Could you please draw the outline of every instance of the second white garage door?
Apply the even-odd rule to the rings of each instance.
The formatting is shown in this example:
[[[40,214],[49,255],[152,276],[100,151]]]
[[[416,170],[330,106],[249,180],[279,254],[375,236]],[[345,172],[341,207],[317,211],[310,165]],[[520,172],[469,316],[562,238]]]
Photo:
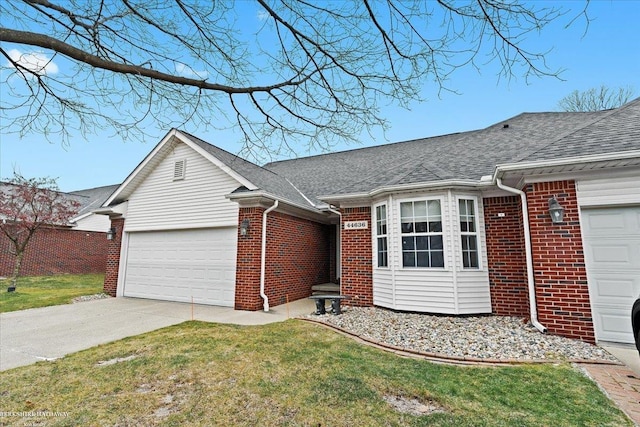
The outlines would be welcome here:
[[[124,289],[124,296],[186,302],[191,302],[193,297],[193,303],[234,307],[237,236],[237,228],[227,228],[186,230],[154,232],[137,232],[129,234],[126,258]]]
[[[627,343],[634,343],[630,317],[633,301],[640,295],[640,207],[617,207],[602,209],[586,209],[582,211],[583,230],[585,241],[584,247],[589,284],[592,312],[597,340]]]

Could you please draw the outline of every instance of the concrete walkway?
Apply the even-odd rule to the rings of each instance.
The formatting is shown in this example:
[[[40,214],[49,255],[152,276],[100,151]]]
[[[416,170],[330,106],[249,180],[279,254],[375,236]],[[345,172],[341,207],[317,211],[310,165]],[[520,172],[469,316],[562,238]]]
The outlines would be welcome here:
[[[283,321],[290,318],[308,314],[316,310],[313,301],[305,299],[276,307],[267,312],[237,311],[231,308],[131,298],[122,298],[118,297],[84,302],[75,304],[63,305],[12,312],[0,314],[0,371],[31,364],[43,360],[53,360],[68,354],[127,337],[133,336],[190,320],[247,325],[257,325]]]

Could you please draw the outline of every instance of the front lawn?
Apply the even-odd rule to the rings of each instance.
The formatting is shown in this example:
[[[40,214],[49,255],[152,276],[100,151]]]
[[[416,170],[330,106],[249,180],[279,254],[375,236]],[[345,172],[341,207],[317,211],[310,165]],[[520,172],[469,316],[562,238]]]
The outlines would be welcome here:
[[[0,395],[4,414],[22,412],[0,419],[2,425],[78,425],[255,426],[617,426],[631,425],[630,421],[599,391],[596,385],[569,365],[534,365],[515,367],[454,367],[405,358],[364,345],[317,325],[297,320],[252,327],[189,322],[76,353],[54,362],[42,362],[0,373]]]
[[[70,303],[76,297],[101,293],[103,289],[104,274],[86,274],[82,275],[60,275],[29,277],[19,277],[15,292],[9,293],[6,290],[9,285],[9,279],[0,280],[0,313]]]

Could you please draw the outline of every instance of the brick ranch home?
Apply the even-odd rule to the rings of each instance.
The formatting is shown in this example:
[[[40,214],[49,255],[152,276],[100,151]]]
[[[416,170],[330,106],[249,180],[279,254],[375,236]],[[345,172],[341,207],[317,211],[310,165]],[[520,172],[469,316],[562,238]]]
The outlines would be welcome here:
[[[35,276],[57,274],[71,274],[104,273],[106,265],[106,258],[108,246],[105,235],[110,226],[108,218],[103,215],[96,215],[91,212],[101,206],[113,191],[117,189],[118,185],[112,185],[64,193],[59,193],[64,197],[77,201],[79,205],[77,215],[66,224],[47,225],[37,231],[32,238],[26,248],[21,270],[21,276]],[[12,275],[15,265],[14,246],[5,235],[0,232],[0,277],[8,277]],[[0,191],[11,191],[12,185],[0,181]]]
[[[260,310],[310,296],[314,285],[334,281],[353,306],[377,306],[402,311],[459,315],[488,313],[528,317],[540,330],[586,341],[634,342],[628,315],[633,301],[640,293],[640,97],[618,109],[585,113],[523,113],[484,129],[270,163],[260,167],[184,132],[172,129],[117,189],[97,213],[109,215],[116,236],[109,249],[105,291],[113,295],[181,301],[227,306],[242,310]],[[553,221],[550,214],[561,208],[564,216]]]

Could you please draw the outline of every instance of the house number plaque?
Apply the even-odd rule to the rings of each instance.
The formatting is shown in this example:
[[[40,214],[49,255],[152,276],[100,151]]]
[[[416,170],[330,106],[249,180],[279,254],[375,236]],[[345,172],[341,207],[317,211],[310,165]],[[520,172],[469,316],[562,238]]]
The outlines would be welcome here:
[[[342,224],[344,224],[344,229],[346,230],[361,229],[367,229],[368,227],[368,221],[364,220],[362,221],[346,221]]]

